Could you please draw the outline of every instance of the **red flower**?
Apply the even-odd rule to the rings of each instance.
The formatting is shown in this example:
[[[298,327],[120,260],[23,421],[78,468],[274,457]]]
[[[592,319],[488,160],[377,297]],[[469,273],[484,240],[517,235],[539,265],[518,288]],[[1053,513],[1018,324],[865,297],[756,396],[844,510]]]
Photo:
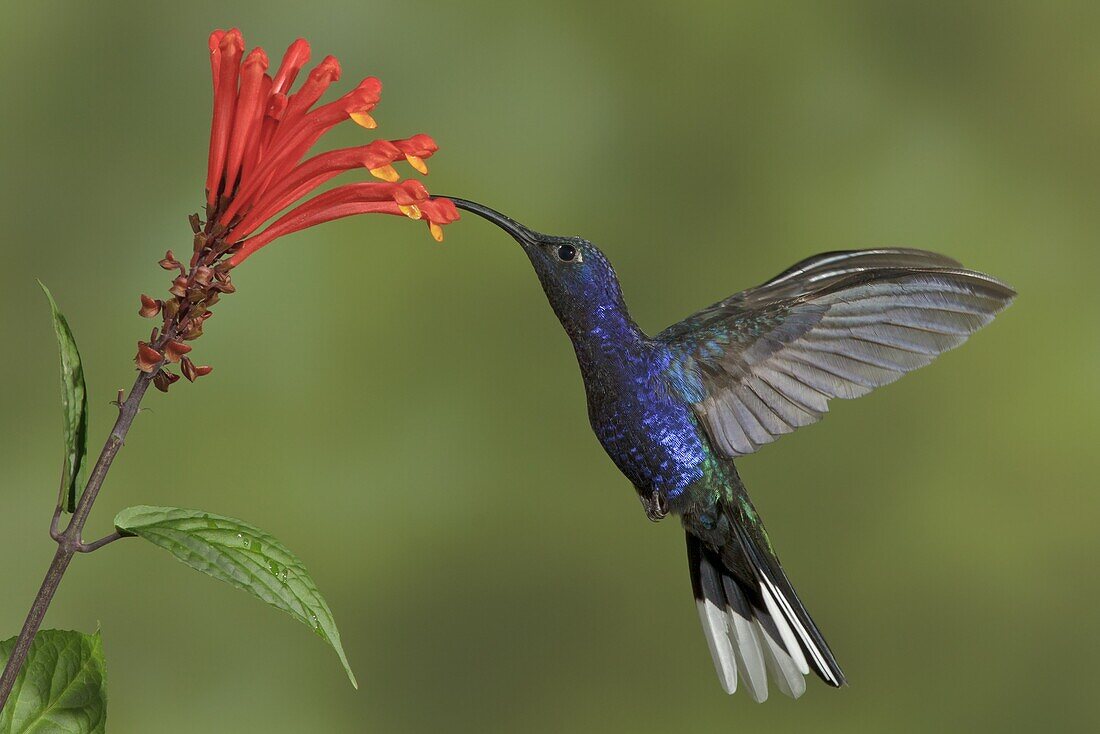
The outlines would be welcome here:
[[[448,199],[432,199],[419,181],[402,181],[393,163],[404,160],[422,174],[427,173],[426,160],[438,149],[431,137],[421,134],[402,140],[377,140],[364,145],[321,153],[303,161],[303,157],[328,130],[348,119],[368,129],[377,126],[371,114],[380,99],[381,83],[371,76],[335,101],[315,107],[327,88],[340,77],[340,64],[328,55],[310,73],[296,92],[289,91],[311,55],[308,43],[300,38],[289,47],[273,77],[267,73],[269,61],[261,47],[247,53],[239,30],[213,32],[209,40],[214,96],[206,188],[208,217],[201,246],[228,254],[227,266],[234,267],[278,237],[337,218],[364,213],[385,213],[426,220],[434,239],[443,240],[442,226],[459,218],[456,209]],[[363,168],[382,181],[340,185],[294,206],[314,190],[342,172]],[[292,206],[285,214],[261,230],[275,215]],[[195,266],[202,255],[197,244]]]
[[[239,30],[213,32],[209,44],[214,91],[214,98],[206,186],[206,217],[192,214],[193,250],[189,263],[179,261],[170,249],[157,264],[173,274],[169,298],[161,301],[142,294],[140,315],[163,321],[139,347],[134,361],[163,392],[180,378],[166,369],[174,362],[190,382],[211,372],[211,366],[192,363],[190,342],[202,336],[205,324],[223,295],[236,292],[230,270],[280,236],[338,218],[363,213],[384,213],[425,220],[434,239],[443,240],[442,226],[459,218],[451,200],[431,197],[419,180],[402,180],[394,164],[403,160],[422,175],[428,173],[425,161],[438,149],[433,139],[423,133],[401,140],[381,140],[304,157],[327,131],[348,118],[366,129],[377,126],[371,114],[380,99],[381,83],[370,77],[333,102],[318,104],[328,87],[340,78],[340,64],[331,56],[322,60],[293,93],[292,86],[309,59],[309,44],[300,39],[291,44],[274,75],[268,74],[268,58],[260,47],[246,53]],[[309,197],[317,188],[343,172],[364,168],[380,181],[344,184]]]

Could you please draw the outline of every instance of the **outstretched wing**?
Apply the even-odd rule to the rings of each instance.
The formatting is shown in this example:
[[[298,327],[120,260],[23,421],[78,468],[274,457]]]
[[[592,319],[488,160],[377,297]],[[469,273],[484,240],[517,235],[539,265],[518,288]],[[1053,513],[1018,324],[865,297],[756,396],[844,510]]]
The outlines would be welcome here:
[[[881,249],[825,253],[804,260],[764,284],[734,295],[664,330],[655,339],[665,344],[673,355],[669,370],[671,384],[693,406],[717,449],[730,458],[745,455],[798,427],[817,421],[827,410],[830,398],[856,398],[932,361],[939,354],[957,346],[1011,303],[1016,293],[1005,284],[936,253],[907,249]]]

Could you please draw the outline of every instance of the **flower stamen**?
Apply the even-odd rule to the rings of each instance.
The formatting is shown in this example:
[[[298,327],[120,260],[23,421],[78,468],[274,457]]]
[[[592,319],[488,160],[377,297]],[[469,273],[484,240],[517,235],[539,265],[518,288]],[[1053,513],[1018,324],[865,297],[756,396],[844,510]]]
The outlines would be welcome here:
[[[400,180],[400,174],[390,163],[382,166],[368,169],[370,174],[376,178],[389,182],[396,182]]]

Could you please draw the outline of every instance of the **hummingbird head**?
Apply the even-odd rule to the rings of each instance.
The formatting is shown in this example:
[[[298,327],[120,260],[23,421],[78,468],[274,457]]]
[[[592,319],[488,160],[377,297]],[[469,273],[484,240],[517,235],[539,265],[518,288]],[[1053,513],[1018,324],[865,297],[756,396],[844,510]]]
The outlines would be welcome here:
[[[582,237],[549,235],[534,231],[501,213],[475,202],[447,196],[459,208],[475,214],[493,223],[509,234],[520,244],[533,266],[549,301],[560,321],[570,335],[589,331],[610,316],[625,316],[625,307],[617,277],[609,261],[595,245]]]

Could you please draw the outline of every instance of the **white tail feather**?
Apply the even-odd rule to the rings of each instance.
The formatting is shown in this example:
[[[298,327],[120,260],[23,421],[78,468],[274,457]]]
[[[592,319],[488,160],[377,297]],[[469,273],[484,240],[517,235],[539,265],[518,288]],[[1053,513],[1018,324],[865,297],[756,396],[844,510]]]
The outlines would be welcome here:
[[[764,654],[755,633],[751,609],[743,594],[732,579],[723,576],[722,582],[729,605],[728,612],[729,630],[738,666],[739,674],[753,700],[760,704],[768,698],[767,675]]]
[[[760,583],[760,589],[768,611],[776,627],[785,648],[789,655],[803,675],[808,674],[809,666],[789,624],[785,615],[781,613],[775,599],[775,595],[770,590],[766,580]]]
[[[773,681],[781,693],[795,699],[799,698],[806,691],[806,681],[801,671],[794,661],[787,653],[764,629],[758,619],[755,623],[755,632],[761,646],[765,653],[765,660]]]
[[[729,694],[735,693],[737,685],[737,667],[733,648],[728,632],[729,628],[726,610],[717,606],[710,599],[724,599],[721,585],[714,568],[707,563],[702,563],[700,570],[700,581],[705,592],[704,598],[697,600],[698,611],[710,652],[723,689]]]

